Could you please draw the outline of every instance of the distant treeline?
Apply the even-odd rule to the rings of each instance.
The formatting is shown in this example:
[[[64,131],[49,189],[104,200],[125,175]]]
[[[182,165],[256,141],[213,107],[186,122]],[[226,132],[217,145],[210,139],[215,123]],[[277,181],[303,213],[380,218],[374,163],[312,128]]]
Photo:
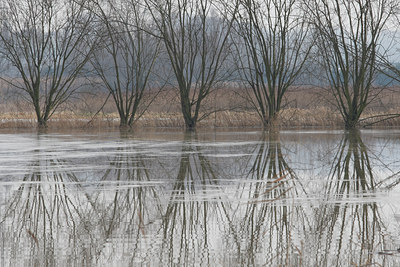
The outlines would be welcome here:
[[[198,122],[218,111],[204,104],[213,92],[229,82],[241,88],[238,93],[258,115],[263,127],[273,127],[279,124],[279,117],[288,89],[295,85],[317,86],[329,90],[346,128],[358,127],[362,113],[384,88],[398,84],[400,77],[400,64],[394,64],[399,43],[394,27],[398,26],[400,1],[387,0],[144,0],[0,0],[0,63],[2,84],[21,93],[31,103],[37,118],[38,127],[46,127],[48,121],[58,108],[81,89],[82,84],[89,84],[106,92],[115,104],[122,127],[130,127],[140,118],[158,95],[166,88],[174,88],[179,96],[181,111],[187,130],[195,129]],[[153,92],[152,97],[144,97],[149,90]]]

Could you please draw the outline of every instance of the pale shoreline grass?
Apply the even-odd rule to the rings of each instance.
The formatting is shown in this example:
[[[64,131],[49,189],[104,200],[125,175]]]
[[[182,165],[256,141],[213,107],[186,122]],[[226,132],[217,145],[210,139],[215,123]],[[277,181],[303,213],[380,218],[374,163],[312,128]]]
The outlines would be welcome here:
[[[316,107],[311,109],[297,108],[288,108],[283,110],[280,115],[280,120],[279,127],[283,129],[298,128],[343,128],[343,122],[340,114],[324,107]],[[103,113],[98,115],[93,118],[91,114],[80,114],[64,111],[55,113],[48,122],[48,129],[102,129],[119,128],[119,118],[117,113]],[[256,112],[238,111],[222,111],[211,115],[197,124],[198,128],[262,128],[262,124]],[[184,128],[184,122],[181,114],[176,112],[146,112],[133,126],[133,128],[145,128],[149,127],[160,128]],[[11,112],[0,114],[0,129],[32,129],[37,127],[35,114],[27,112]],[[372,126],[377,127],[400,127],[400,117],[392,119],[380,122]],[[400,113],[398,110],[390,110],[386,112],[377,112],[367,111],[363,117],[364,118],[381,115]],[[376,117],[379,119],[383,117]]]
[[[281,129],[301,128],[328,128],[341,129],[345,127],[338,110],[332,103],[327,92],[318,88],[295,88],[288,92],[284,107],[279,115],[279,125]],[[119,117],[114,103],[110,98],[105,102],[107,95],[103,93],[95,94],[82,94],[59,107],[48,122],[48,129],[119,129]],[[219,89],[211,94],[204,103],[203,109],[208,111],[219,110],[198,123],[197,129],[218,128],[262,128],[262,123],[259,117],[250,104],[248,99],[241,98],[236,89],[227,87]],[[184,128],[184,121],[180,109],[180,103],[179,98],[175,90],[171,89],[161,92],[140,119],[134,123],[133,128],[144,128],[148,127],[163,128]],[[37,129],[36,117],[31,104],[18,98],[6,98],[4,93],[0,94],[0,100],[4,100],[0,104],[0,129]],[[364,112],[362,119],[369,117],[376,116],[373,120],[365,120],[361,126],[382,119],[381,115],[400,114],[400,87],[395,87],[380,95]],[[373,125],[372,127],[400,127],[400,117],[396,117],[390,120],[385,120]]]

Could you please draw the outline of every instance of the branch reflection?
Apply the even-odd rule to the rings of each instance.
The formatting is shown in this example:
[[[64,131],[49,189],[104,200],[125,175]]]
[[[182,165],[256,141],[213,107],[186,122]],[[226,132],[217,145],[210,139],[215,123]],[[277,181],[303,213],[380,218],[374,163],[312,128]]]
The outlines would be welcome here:
[[[158,184],[151,181],[151,169],[146,165],[150,165],[147,161],[146,155],[143,155],[139,149],[124,139],[131,136],[125,135],[122,140],[122,142],[115,152],[109,163],[109,167],[100,178],[96,189],[93,193],[90,198],[93,208],[91,216],[97,223],[97,242],[101,243],[102,251],[96,257],[96,262],[106,262],[110,259],[119,259],[121,263],[137,264],[146,262],[152,258],[148,255],[143,256],[143,251],[150,251],[153,245],[152,240],[152,236],[156,230],[155,222],[161,219],[162,207],[162,199],[160,195],[163,189]]]
[[[345,264],[352,264],[360,266],[374,262],[377,252],[386,249],[385,240],[385,226],[380,215],[380,209],[375,201],[367,198],[372,198],[377,185],[373,172],[373,165],[370,158],[368,149],[363,142],[359,131],[350,131],[345,133],[332,163],[331,171],[327,177],[328,181],[324,190],[325,200],[314,210],[315,222],[314,228],[310,230],[308,242],[310,251],[320,251],[316,256],[316,265],[339,266]]]
[[[56,266],[56,257],[66,262],[71,255],[76,255],[82,252],[75,249],[83,247],[79,244],[82,240],[78,237],[85,231],[84,222],[82,218],[83,210],[87,201],[85,194],[77,194],[81,189],[78,178],[66,168],[67,163],[44,154],[51,151],[44,152],[39,150],[34,152],[38,157],[29,166],[29,172],[24,176],[22,181],[14,183],[19,185],[9,199],[2,215],[0,224],[3,232],[9,233],[2,241],[9,246],[10,255],[3,255],[2,260],[6,260],[10,266]],[[88,260],[81,254],[82,262]]]
[[[378,190],[385,187],[378,163],[385,163],[364,144],[359,132],[347,132],[340,141],[338,149],[328,154],[329,168],[325,163],[310,165],[308,160],[326,159],[315,152],[315,145],[309,151],[301,141],[292,142],[289,135],[266,131],[260,141],[230,142],[200,141],[196,133],[187,133],[183,140],[154,141],[142,140],[127,134],[110,142],[97,141],[73,156],[65,152],[65,144],[57,151],[45,148],[35,151],[36,160],[29,162],[29,171],[20,182],[12,182],[11,192],[0,205],[0,232],[3,241],[1,265],[22,266],[26,265],[73,266],[90,266],[114,264],[124,266],[205,266],[223,265],[242,266],[339,266],[395,263],[396,258],[377,253],[397,249],[393,237],[397,235],[397,226],[390,221],[393,217],[376,199]],[[318,170],[322,170],[322,179],[314,179]],[[337,144],[337,135],[333,135],[331,144]],[[317,150],[327,151],[325,143]],[[86,163],[80,167],[81,161]]]
[[[247,265],[257,265],[262,264],[284,266],[296,266],[301,263],[301,258],[299,252],[301,243],[294,239],[293,234],[296,229],[296,224],[305,224],[303,208],[293,205],[293,199],[303,193],[305,193],[304,189],[297,177],[295,172],[289,165],[286,159],[285,151],[282,147],[280,140],[280,133],[276,131],[270,131],[263,134],[261,142],[256,146],[249,164],[250,164],[249,181],[243,183],[241,192],[248,194],[248,201],[244,207],[239,208],[244,210],[236,217],[232,220],[240,222],[237,232],[240,234],[242,242],[239,244],[238,251],[241,255],[241,263]]]
[[[224,225],[227,221],[227,216],[228,208],[218,195],[213,194],[213,190],[219,188],[219,182],[218,175],[216,171],[217,167],[202,153],[201,148],[198,144],[196,134],[188,132],[182,145],[181,157],[179,163],[178,172],[174,181],[167,205],[163,214],[162,224],[163,240],[161,251],[161,255],[166,255],[162,262],[170,265],[174,264],[181,265],[191,265],[195,264],[204,265],[212,265],[216,263],[215,258],[223,256],[218,253],[213,255],[213,261],[210,262],[210,255],[216,242],[222,242],[217,239],[221,236],[219,231],[224,228]]]

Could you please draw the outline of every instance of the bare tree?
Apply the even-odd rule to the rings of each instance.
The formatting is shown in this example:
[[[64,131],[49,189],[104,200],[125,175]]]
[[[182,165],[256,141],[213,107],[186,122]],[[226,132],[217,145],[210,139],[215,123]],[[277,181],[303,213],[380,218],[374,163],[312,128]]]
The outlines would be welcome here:
[[[165,45],[169,60],[173,70],[180,96],[181,108],[187,130],[195,128],[197,122],[205,118],[211,112],[205,112],[201,113],[202,102],[226,77],[222,67],[228,58],[230,46],[229,37],[232,27],[234,15],[229,19],[226,19],[222,10],[228,7],[221,4],[217,5],[216,1],[206,0],[167,0],[163,1],[151,0],[147,0],[147,5],[151,13],[159,32],[160,37]]]
[[[122,0],[116,1],[106,0],[104,1],[96,1],[94,11],[100,19],[99,27],[100,31],[98,35],[102,36],[102,49],[96,52],[91,61],[94,71],[101,81],[101,85],[105,87],[111,95],[114,101],[119,113],[121,127],[131,127],[134,122],[140,117],[157,95],[162,87],[155,85],[155,79],[149,80],[152,74],[153,67],[160,50],[160,41],[151,35],[147,34],[148,24],[147,18],[150,16],[145,8],[139,5],[140,0]],[[143,98],[146,91],[150,92],[150,86],[155,90],[153,96],[144,103]]]
[[[377,55],[381,46],[383,32],[385,24],[392,14],[397,1],[389,0],[314,0],[305,2],[310,17],[316,30],[315,38],[317,39],[323,66],[331,89],[344,122],[346,128],[353,128],[357,127],[362,113],[376,95],[372,95],[373,81],[377,72]]]
[[[82,6],[74,1],[64,0],[23,0],[19,1],[9,0],[4,0],[0,34],[1,47],[0,54],[6,58],[12,67],[11,74],[1,78],[14,87],[27,93],[27,99],[34,107],[39,127],[46,127],[47,121],[61,104],[67,100],[77,89],[74,83],[81,73],[84,66],[88,60],[92,48],[86,44],[86,38],[90,31],[90,24],[92,17]]]
[[[284,97],[289,87],[295,83],[301,72],[311,50],[313,43],[309,37],[309,27],[300,11],[298,0],[241,0],[241,11],[237,17],[237,28],[240,38],[236,43],[240,73],[251,90],[246,92],[246,97],[257,111],[265,127],[276,125],[279,112],[282,108]]]
[[[400,59],[399,55],[400,39],[399,30],[396,26],[400,24],[400,6],[398,6],[394,13],[393,19],[388,21],[388,25],[387,28],[389,28],[389,34],[385,35],[387,46],[385,51],[383,51],[388,53],[378,53],[378,63],[380,68],[381,74],[385,75],[387,79],[388,78],[393,81],[400,82]]]

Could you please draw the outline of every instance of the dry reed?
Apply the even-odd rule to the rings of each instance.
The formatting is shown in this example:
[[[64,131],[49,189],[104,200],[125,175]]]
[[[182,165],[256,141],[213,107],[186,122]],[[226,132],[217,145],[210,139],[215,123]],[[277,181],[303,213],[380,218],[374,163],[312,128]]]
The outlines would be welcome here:
[[[279,114],[279,125],[283,128],[297,127],[295,128],[310,127],[334,128],[343,126],[343,121],[338,111],[324,99],[316,88],[298,90],[290,91],[287,96],[285,107]],[[106,94],[97,94],[95,95],[83,95],[63,105],[51,118],[48,123],[48,127],[53,129],[100,128],[119,128],[119,118],[111,98],[105,104]],[[238,92],[230,87],[218,91],[209,97],[204,104],[204,110],[219,110],[198,123],[198,127],[202,128],[213,127],[261,127],[262,123],[256,112],[252,110],[250,105],[244,98],[238,97]],[[139,120],[135,121],[135,127],[169,127],[184,128],[184,121],[180,111],[179,98],[171,88],[161,93]],[[36,118],[29,104],[15,100],[10,100],[5,103],[0,103],[0,128],[36,128]],[[392,127],[400,126],[400,117],[394,117],[389,120],[382,120],[386,114],[400,114],[400,94],[393,93],[384,95],[374,103],[363,115],[363,123],[367,125],[373,122],[378,122],[375,126]],[[374,119],[365,119],[372,116]]]

